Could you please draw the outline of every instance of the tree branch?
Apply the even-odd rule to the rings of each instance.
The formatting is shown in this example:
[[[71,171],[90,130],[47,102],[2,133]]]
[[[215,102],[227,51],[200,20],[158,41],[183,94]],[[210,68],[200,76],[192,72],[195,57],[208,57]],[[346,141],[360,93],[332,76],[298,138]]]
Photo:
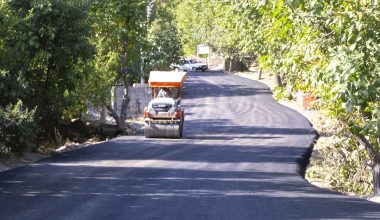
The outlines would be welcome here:
[[[112,116],[115,120],[118,126],[118,129],[120,129],[119,125],[121,124],[120,118],[114,110],[110,105],[106,105],[107,110],[111,113]]]
[[[353,135],[359,143],[363,145],[367,150],[372,158],[376,163],[380,163],[380,155],[377,151],[368,140],[366,137],[360,134],[358,135],[353,134]]]

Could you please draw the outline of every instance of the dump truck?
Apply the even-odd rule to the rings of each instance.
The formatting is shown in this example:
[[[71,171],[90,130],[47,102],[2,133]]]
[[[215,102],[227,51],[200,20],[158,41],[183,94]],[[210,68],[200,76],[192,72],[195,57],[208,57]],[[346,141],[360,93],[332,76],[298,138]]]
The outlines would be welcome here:
[[[150,74],[148,83],[153,90],[153,99],[145,109],[144,112],[144,119],[145,123],[144,130],[144,136],[147,138],[180,138],[183,136],[184,114],[184,109],[181,104],[181,101],[183,97],[183,87],[186,77],[186,72],[162,71],[152,71]]]

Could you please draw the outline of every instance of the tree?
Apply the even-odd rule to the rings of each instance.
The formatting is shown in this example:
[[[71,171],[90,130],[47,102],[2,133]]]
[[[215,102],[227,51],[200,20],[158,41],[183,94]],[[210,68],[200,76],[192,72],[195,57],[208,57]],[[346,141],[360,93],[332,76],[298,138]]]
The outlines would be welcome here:
[[[98,97],[98,102],[103,102],[114,118],[120,131],[125,132],[126,109],[130,99],[128,92],[128,87],[133,77],[134,67],[139,66],[140,61],[141,49],[145,43],[144,33],[146,32],[147,10],[147,2],[134,0],[123,1],[107,0],[97,0],[92,7],[91,15],[93,19],[93,35],[92,42],[96,50],[96,56],[94,62],[94,69],[95,75],[89,78],[88,90],[93,91],[97,89],[94,85],[100,85],[92,80],[103,79],[102,87],[103,96]],[[120,116],[116,113],[110,104],[109,100],[109,96],[105,95],[105,90],[110,89],[116,82],[120,82],[124,87],[124,93]]]
[[[176,8],[175,12],[179,30],[181,37],[182,42],[185,56],[191,56],[196,54],[196,46],[199,44],[204,44],[208,38],[208,34],[212,27],[213,15],[213,9],[211,3],[207,0],[185,0],[179,2]]]
[[[160,2],[156,2],[153,13],[154,13],[154,16],[149,23],[148,26],[146,54],[146,70],[165,70],[169,69],[171,64],[178,62],[183,53],[182,50],[182,46],[179,35],[177,25],[174,18],[173,12],[171,11],[173,6],[171,3]]]
[[[244,35],[240,32],[246,30],[241,26],[248,23],[241,24],[245,21],[249,21],[246,18],[242,19],[245,15],[255,20],[255,13],[249,10],[250,3],[238,1],[216,1],[202,0],[192,1],[188,0],[180,2],[176,11],[178,24],[182,35],[182,39],[186,56],[187,55],[194,55],[197,44],[205,44],[210,46],[213,51],[221,55],[226,59],[230,59],[230,72],[232,66],[231,64],[233,60],[238,60],[245,54],[249,53],[252,51],[242,49],[243,45],[241,43]],[[203,9],[200,12],[199,8]]]
[[[85,0],[80,2],[74,1],[42,0],[23,1],[8,0],[3,2],[1,7],[4,12],[1,19],[2,38],[1,43],[1,58],[5,58],[0,67],[2,79],[6,82],[0,88],[4,90],[11,88],[11,90],[2,95],[7,99],[2,105],[7,105],[7,102],[14,103],[19,99],[30,109],[36,108],[36,119],[46,135],[52,135],[52,129],[64,120],[64,112],[69,110],[73,104],[68,98],[73,91],[75,91],[84,74],[82,66],[92,56],[92,49],[88,39],[89,34],[88,13],[88,4]]]

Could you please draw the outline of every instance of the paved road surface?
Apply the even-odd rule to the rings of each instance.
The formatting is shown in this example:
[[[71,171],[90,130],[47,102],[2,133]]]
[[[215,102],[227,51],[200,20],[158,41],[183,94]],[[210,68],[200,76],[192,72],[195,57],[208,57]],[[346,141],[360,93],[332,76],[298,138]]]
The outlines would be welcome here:
[[[345,196],[317,188],[309,184],[298,175],[296,162],[313,140],[314,135],[308,121],[296,112],[275,103],[268,89],[265,85],[247,79],[215,72],[191,73],[188,78],[184,104],[187,110],[184,140],[145,139],[141,136],[122,137],[86,148],[62,154],[29,166],[16,169],[0,174],[0,219],[174,219],[316,219],[380,219],[380,206],[362,199]]]

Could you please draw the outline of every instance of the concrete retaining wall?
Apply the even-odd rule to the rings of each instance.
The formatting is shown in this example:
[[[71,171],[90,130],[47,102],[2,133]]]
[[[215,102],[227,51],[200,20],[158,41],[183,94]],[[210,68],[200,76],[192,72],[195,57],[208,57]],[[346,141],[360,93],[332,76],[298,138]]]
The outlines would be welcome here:
[[[142,84],[137,84],[132,87],[129,87],[129,96],[131,100],[130,101],[127,110],[127,117],[130,118],[136,118],[141,117],[143,116],[144,108],[148,105],[151,100],[153,96],[153,92],[151,88],[149,88],[147,84],[140,85]],[[124,91],[124,87],[122,86],[115,86],[113,89],[113,106],[115,111],[120,115],[121,108]]]

